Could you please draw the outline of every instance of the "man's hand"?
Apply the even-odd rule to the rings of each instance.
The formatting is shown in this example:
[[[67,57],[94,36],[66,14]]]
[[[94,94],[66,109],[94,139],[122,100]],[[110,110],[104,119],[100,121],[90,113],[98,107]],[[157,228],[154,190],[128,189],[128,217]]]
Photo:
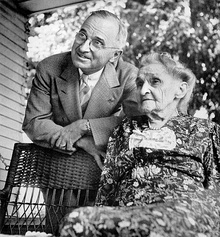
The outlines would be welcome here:
[[[101,170],[103,169],[103,163],[102,161],[105,157],[105,152],[102,151],[97,149],[93,138],[92,136],[84,136],[76,142],[76,146],[83,149],[84,150],[88,153],[93,156],[98,165]]]
[[[73,153],[76,149],[74,146],[75,142],[83,136],[87,131],[86,125],[86,120],[82,120],[84,119],[73,122],[65,127],[64,127],[53,135],[51,139],[51,147],[55,147],[64,150],[73,151]]]

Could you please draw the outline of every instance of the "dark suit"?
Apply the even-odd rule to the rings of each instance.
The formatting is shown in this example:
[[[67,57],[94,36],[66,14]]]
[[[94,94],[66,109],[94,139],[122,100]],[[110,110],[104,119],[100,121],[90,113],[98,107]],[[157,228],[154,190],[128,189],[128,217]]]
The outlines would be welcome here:
[[[114,127],[121,121],[121,117],[115,116],[123,106],[124,112],[129,115],[133,115],[137,113],[137,107],[135,90],[136,88],[135,81],[138,69],[134,66],[119,59],[117,66],[110,63],[106,65],[100,78],[93,90],[90,100],[84,115],[82,115],[79,96],[79,73],[77,68],[72,64],[71,53],[68,52],[51,56],[45,59],[38,64],[37,70],[28,101],[25,118],[23,124],[23,129],[32,141],[40,145],[47,146],[50,140],[51,135],[62,127],[82,118],[89,119],[95,143],[98,147],[102,148],[106,146],[110,134]]]

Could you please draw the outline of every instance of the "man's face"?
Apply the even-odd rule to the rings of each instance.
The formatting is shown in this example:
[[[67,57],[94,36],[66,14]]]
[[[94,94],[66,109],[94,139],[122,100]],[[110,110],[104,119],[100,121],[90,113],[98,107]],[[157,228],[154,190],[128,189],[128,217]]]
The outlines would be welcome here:
[[[95,16],[91,16],[85,21],[80,30],[80,35],[77,41],[77,36],[73,44],[72,49],[72,60],[74,65],[82,70],[84,73],[89,74],[93,73],[103,68],[109,60],[113,58],[119,51],[117,48],[116,38],[118,33],[118,26],[116,22],[112,19],[103,19]],[[92,46],[97,44],[101,46],[100,50]],[[81,38],[86,38],[86,40],[82,42]],[[103,48],[105,47],[116,47],[114,48]]]

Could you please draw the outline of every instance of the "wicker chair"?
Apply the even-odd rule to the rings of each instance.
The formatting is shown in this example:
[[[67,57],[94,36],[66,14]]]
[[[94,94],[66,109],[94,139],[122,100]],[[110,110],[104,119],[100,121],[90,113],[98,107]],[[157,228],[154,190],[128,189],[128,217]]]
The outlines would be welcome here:
[[[9,234],[18,234],[22,235],[29,231],[37,231],[49,233],[57,236],[60,221],[66,213],[76,207],[94,204],[101,172],[93,158],[82,150],[77,151],[72,155],[67,155],[47,148],[43,148],[32,143],[16,143],[14,148],[10,165],[4,189],[0,191],[0,199],[1,203],[0,210],[0,233]]]

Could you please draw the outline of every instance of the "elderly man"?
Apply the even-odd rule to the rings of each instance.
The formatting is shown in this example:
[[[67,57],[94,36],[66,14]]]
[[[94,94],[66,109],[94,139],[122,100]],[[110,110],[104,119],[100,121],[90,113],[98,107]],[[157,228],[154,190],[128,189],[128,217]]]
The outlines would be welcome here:
[[[126,42],[127,34],[127,30],[119,18],[113,14],[105,10],[101,10],[92,13],[85,21],[76,36],[72,47],[72,51],[51,56],[45,59],[38,64],[37,70],[28,101],[23,125],[23,129],[32,141],[37,144],[46,147],[50,147],[62,151],[75,152],[78,146],[83,149],[95,158],[100,168],[102,167],[101,158],[104,154],[109,136],[113,129],[121,120],[125,114],[132,114],[139,113],[136,111],[135,80],[137,73],[137,68],[121,59],[122,52]]]

